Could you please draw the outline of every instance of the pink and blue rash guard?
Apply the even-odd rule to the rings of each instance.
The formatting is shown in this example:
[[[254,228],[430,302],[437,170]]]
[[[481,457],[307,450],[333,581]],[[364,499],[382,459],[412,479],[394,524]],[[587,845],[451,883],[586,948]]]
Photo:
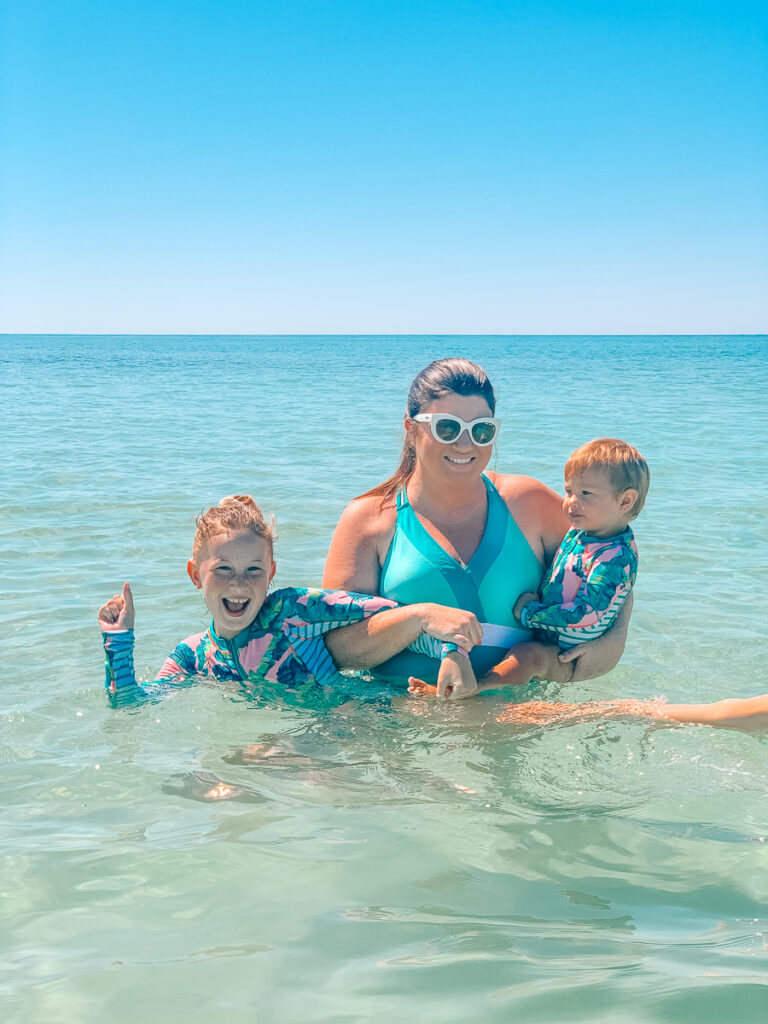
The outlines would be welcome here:
[[[540,589],[540,601],[529,602],[523,607],[520,619],[523,626],[540,630],[557,640],[561,648],[574,646],[599,637],[611,626],[636,580],[638,554],[632,530],[628,527],[621,534],[608,538],[599,538],[580,530],[572,529],[568,531],[555,556],[551,568]]]
[[[155,682],[159,684],[178,684],[194,676],[233,681],[265,681],[292,687],[308,683],[333,684],[341,679],[325,643],[324,634],[333,629],[359,621],[384,610],[398,607],[397,603],[380,597],[317,589],[281,588],[269,594],[253,622],[233,639],[218,637],[213,626],[182,641],[165,661]],[[133,630],[103,632],[106,657],[106,687],[111,695],[140,693],[142,689],[136,682],[133,663]],[[424,634],[413,643],[412,648],[439,658],[441,643]]]

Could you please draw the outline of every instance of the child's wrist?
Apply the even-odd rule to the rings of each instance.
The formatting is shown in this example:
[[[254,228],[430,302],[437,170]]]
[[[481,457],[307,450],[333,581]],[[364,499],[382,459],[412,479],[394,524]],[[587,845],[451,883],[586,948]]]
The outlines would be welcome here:
[[[457,653],[469,659],[469,651],[457,644],[451,642],[447,642],[442,644],[441,653],[441,659],[452,653]]]
[[[134,642],[134,630],[122,628],[115,630],[102,630],[102,637],[105,644],[111,647],[125,647],[132,646]]]

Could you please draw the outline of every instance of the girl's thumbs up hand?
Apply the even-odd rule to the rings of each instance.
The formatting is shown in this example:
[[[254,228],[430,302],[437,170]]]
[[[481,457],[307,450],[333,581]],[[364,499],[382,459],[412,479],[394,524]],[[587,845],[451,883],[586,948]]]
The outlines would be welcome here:
[[[106,632],[133,629],[135,620],[135,610],[130,585],[127,581],[123,587],[122,594],[115,595],[98,610],[98,623],[102,632]]]

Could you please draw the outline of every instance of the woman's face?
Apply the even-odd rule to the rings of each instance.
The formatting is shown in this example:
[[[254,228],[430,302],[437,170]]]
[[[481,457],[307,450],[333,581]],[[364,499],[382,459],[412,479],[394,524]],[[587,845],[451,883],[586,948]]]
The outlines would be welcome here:
[[[434,439],[430,423],[420,423],[406,417],[405,424],[415,448],[417,462],[423,472],[434,473],[459,482],[479,476],[489,463],[493,449],[492,445],[480,447],[473,443],[465,429],[452,444],[444,444]],[[430,403],[419,411],[423,413],[447,413],[457,416],[467,422],[494,415],[484,397],[449,394]]]

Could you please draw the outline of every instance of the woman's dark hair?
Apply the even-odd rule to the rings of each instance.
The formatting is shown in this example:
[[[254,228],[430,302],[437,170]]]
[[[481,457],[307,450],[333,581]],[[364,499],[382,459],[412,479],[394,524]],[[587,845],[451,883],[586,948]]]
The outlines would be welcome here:
[[[406,407],[407,416],[413,418],[428,404],[448,394],[456,394],[464,396],[479,396],[485,399],[493,415],[495,411],[496,400],[493,388],[484,370],[478,365],[464,358],[446,358],[432,362],[416,376],[410,387]],[[381,497],[384,502],[394,497],[407,482],[415,469],[415,450],[408,436],[406,436],[399,464],[393,476],[359,497]]]

